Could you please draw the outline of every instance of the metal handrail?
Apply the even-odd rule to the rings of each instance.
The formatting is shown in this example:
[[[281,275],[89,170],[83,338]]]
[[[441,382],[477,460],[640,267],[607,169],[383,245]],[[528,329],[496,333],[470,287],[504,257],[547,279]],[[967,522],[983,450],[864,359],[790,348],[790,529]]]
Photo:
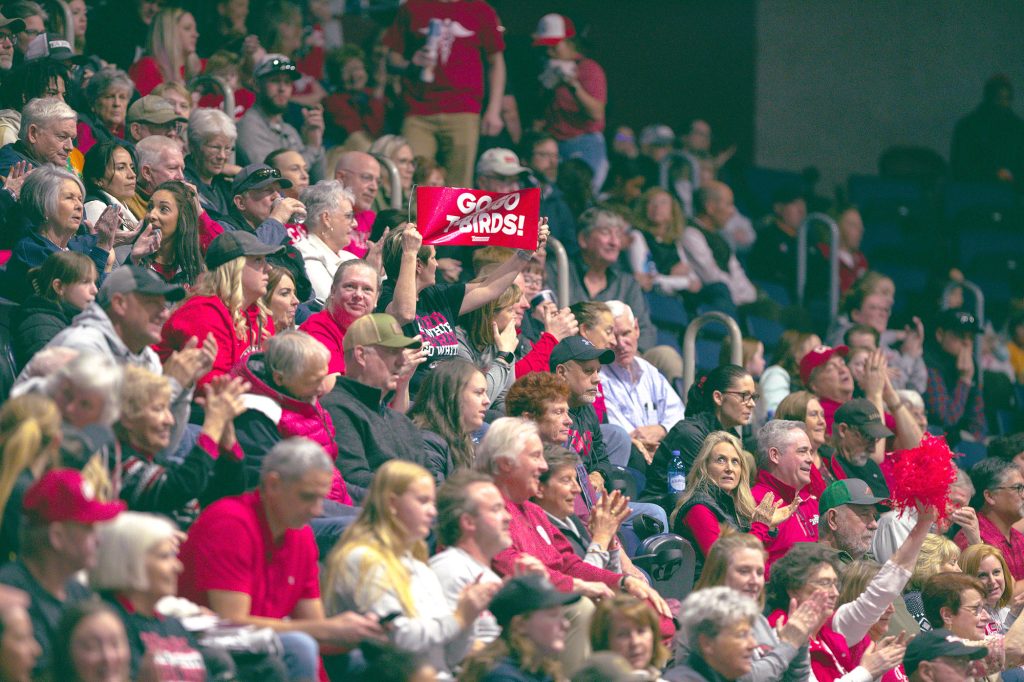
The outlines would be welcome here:
[[[829,320],[835,320],[839,307],[839,228],[836,222],[827,214],[816,212],[808,215],[798,229],[797,237],[798,241],[796,286],[798,303],[803,307],[805,300],[805,294],[807,275],[807,232],[812,222],[816,220],[825,223],[829,228],[831,234],[829,264],[830,269],[829,284]]]
[[[235,103],[234,90],[225,80],[218,76],[201,74],[195,77],[189,82],[188,87],[189,91],[194,91],[203,85],[212,85],[215,90],[219,90],[223,98],[221,108],[234,122],[235,116]]]
[[[975,305],[975,318],[980,328],[984,328],[986,320],[985,317],[985,299],[984,294],[980,286],[973,282],[965,279],[959,282],[952,282],[946,285],[943,292],[943,300],[946,300],[949,294],[954,287],[959,286],[971,291],[974,297]],[[975,340],[973,350],[976,376],[975,379],[979,387],[983,387],[983,373],[981,370],[981,357],[982,353],[981,344]]]
[[[386,170],[390,179],[391,188],[390,195],[391,208],[399,210],[402,208],[402,187],[399,172],[395,163],[389,158],[381,154],[375,153],[371,153]]]
[[[697,335],[701,328],[711,322],[720,322],[725,325],[730,334],[731,342],[731,359],[733,364],[742,365],[742,334],[736,320],[725,313],[718,311],[712,311],[702,314],[689,323],[684,333],[683,346],[683,385],[682,396],[684,400],[695,379],[696,365],[696,341]]]
[[[548,236],[547,247],[554,251],[557,267],[557,289],[558,303],[559,307],[568,305],[570,300],[569,287],[569,263],[566,250],[561,242],[552,236]]]
[[[54,0],[60,8],[61,8],[65,18],[65,37],[71,46],[73,51],[75,48],[75,37],[74,18],[69,4],[63,0]]]

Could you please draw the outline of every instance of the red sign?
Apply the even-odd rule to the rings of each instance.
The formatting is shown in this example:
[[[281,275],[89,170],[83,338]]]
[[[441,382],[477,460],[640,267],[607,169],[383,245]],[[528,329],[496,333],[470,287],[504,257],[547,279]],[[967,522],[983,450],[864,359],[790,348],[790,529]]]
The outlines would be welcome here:
[[[498,193],[469,189],[441,187],[416,187],[417,227],[422,235],[424,244],[466,246],[498,246],[530,250],[536,250],[538,243],[540,189],[532,188],[509,193]]]

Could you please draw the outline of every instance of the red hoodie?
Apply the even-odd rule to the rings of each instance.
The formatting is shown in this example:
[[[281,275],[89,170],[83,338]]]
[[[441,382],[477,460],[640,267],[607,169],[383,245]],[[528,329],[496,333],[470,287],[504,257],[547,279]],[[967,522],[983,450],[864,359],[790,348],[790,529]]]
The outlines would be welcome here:
[[[819,517],[818,498],[812,494],[809,485],[799,491],[802,501],[793,515],[778,526],[774,536],[770,535],[765,539],[765,547],[769,554],[766,569],[789,550],[795,544],[801,542],[817,542],[818,538],[817,526]],[[759,503],[769,491],[774,493],[776,501],[781,500],[787,505],[791,503],[798,491],[761,469],[751,490],[755,503]]]

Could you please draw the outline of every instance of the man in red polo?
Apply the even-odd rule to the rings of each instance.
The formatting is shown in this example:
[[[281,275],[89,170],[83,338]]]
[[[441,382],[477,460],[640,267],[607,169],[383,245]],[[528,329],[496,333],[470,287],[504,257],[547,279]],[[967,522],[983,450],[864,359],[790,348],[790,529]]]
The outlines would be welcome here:
[[[354,320],[373,312],[376,306],[379,292],[379,276],[374,267],[364,260],[355,259],[341,262],[335,274],[330,294],[324,310],[310,316],[300,327],[301,331],[308,333],[327,347],[331,355],[328,367],[329,374],[345,373],[343,342],[346,331]]]
[[[274,628],[283,642],[289,679],[316,679],[319,667],[319,645],[353,647],[368,639],[382,640],[385,634],[375,618],[349,612],[326,618],[319,591],[318,552],[309,521],[321,513],[324,499],[330,489],[334,465],[318,444],[300,437],[282,441],[269,451],[262,463],[260,488],[238,496],[224,498],[205,508],[191,528],[179,556],[185,568],[179,579],[179,594],[214,611],[231,622]]]
[[[1024,515],[1024,477],[1015,464],[997,458],[989,457],[975,464],[968,473],[976,490],[970,504],[977,510],[978,525],[982,542],[1000,549],[1011,574],[1016,581],[1024,580],[1024,535],[1013,527]],[[965,531],[961,530],[953,539],[963,550],[969,543]]]

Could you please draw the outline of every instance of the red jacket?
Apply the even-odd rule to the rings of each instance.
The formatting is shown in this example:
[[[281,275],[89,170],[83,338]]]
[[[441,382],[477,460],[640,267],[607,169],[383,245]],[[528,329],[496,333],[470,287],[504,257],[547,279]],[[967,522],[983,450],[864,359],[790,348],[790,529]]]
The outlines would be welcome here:
[[[831,617],[816,635],[809,640],[808,649],[813,677],[819,682],[834,682],[859,666],[862,656],[871,643],[870,637],[866,635],[861,641],[852,646],[848,646],[845,637],[831,629]],[[782,610],[777,610],[768,616],[768,622],[774,627],[785,614]]]
[[[549,372],[549,361],[551,353],[558,341],[554,336],[547,332],[543,332],[540,337],[527,354],[514,364],[515,375],[517,379],[532,372]]]
[[[765,545],[769,555],[766,568],[786,553],[790,547],[799,542],[818,542],[817,526],[819,517],[818,498],[811,493],[809,484],[799,491],[803,500],[793,515],[777,527],[774,537],[770,535],[766,538]],[[759,503],[768,492],[773,492],[777,501],[781,499],[785,504],[790,504],[797,494],[796,490],[765,471],[761,470],[751,491],[755,502]]]
[[[330,357],[328,369],[330,373],[345,373],[344,353],[342,344],[344,336],[350,323],[343,324],[339,318],[331,313],[328,308],[312,315],[300,326],[300,330],[309,334],[322,343],[330,351]]]

